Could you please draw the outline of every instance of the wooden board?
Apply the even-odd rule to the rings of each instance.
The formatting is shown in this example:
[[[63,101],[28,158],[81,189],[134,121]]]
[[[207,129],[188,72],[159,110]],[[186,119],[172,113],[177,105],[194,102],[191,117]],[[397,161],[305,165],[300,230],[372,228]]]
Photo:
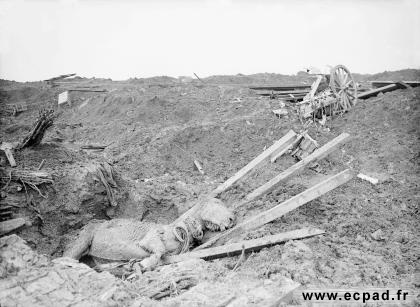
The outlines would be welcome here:
[[[383,93],[395,90],[399,88],[399,85],[398,85],[394,83],[393,84],[387,85],[379,88],[364,92],[359,94],[357,98],[360,99],[366,99],[375,96],[381,92]]]
[[[349,134],[343,133],[320,148],[316,150],[311,154],[278,175],[246,196],[244,200],[241,204],[242,205],[249,202],[254,200],[261,196],[270,192],[281,182],[288,178],[292,175],[301,170],[310,163],[314,162],[323,158],[335,150],[349,138]]]
[[[371,81],[369,82],[373,85],[371,86],[377,88],[382,87],[393,84],[399,83],[399,81]],[[406,84],[412,87],[415,87],[420,86],[420,81],[402,81],[402,83]]]
[[[261,238],[249,240],[216,247],[199,250],[177,255],[168,256],[163,259],[164,264],[172,263],[199,258],[207,260],[219,258],[241,254],[243,249],[245,252],[258,251],[263,248],[284,242],[291,240],[301,239],[326,233],[322,230],[313,228],[304,228],[274,235],[269,235]]]
[[[228,189],[235,183],[242,178],[252,170],[260,165],[270,157],[276,154],[293,143],[296,137],[296,133],[291,129],[288,133],[275,143],[254,159],[241,169],[238,172],[216,188],[211,194],[212,197],[215,197]]]
[[[291,211],[296,209],[343,184],[349,181],[353,176],[352,172],[348,169],[347,169],[327,179],[282,203],[251,218],[239,224],[233,228],[218,235],[196,248],[195,250],[200,250],[211,246],[220,245],[232,238],[242,233],[256,229],[264,225],[277,219]]]
[[[265,90],[282,91],[287,91],[301,89],[308,89],[308,91],[311,87],[311,85],[292,85],[290,86],[262,86],[250,87],[250,89],[255,90]]]

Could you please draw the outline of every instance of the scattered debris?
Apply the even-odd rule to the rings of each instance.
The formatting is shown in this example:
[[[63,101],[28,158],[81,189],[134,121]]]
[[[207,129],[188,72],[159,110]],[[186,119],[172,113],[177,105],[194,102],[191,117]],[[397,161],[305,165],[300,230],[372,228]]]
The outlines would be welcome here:
[[[39,116],[33,127],[30,132],[23,140],[18,147],[18,149],[22,149],[26,147],[35,146],[39,145],[41,142],[46,130],[53,124],[54,114],[53,110],[39,111]]]
[[[380,229],[377,230],[371,234],[372,239],[376,240],[377,241],[384,241],[386,238],[382,230]]]
[[[205,260],[209,260],[228,256],[232,256],[240,254],[244,252],[253,252],[261,250],[263,248],[282,243],[287,241],[305,238],[320,235],[325,233],[325,231],[317,229],[304,228],[274,235],[269,235],[261,238],[243,241],[235,243],[209,248],[201,249],[178,255],[168,256],[163,259],[165,264],[178,262],[196,258],[200,258]]]
[[[196,73],[193,73],[196,78],[203,83],[206,83],[201,79],[200,79]]]
[[[44,159],[43,159],[38,167],[38,170],[41,170],[42,169],[44,165],[46,160]]]
[[[306,131],[302,133],[302,138],[300,138],[300,142],[298,142],[292,150],[291,155],[297,159],[299,161],[310,155],[316,149],[319,147],[318,142],[316,142],[313,138],[309,136],[307,132]]]
[[[203,175],[205,174],[203,169],[199,161],[198,160],[194,160],[194,164],[199,172]]]
[[[361,173],[360,173],[356,176],[359,178],[363,180],[365,180],[369,182],[374,185],[378,184],[379,182],[380,181],[376,178],[371,177]]]
[[[19,115],[18,114],[28,110],[28,108],[26,102],[19,102],[21,103],[9,104],[4,106],[4,111],[9,114],[15,116]]]
[[[288,111],[285,109],[275,109],[277,110],[272,110],[273,113],[279,118],[283,117],[288,115]]]
[[[115,191],[118,187],[118,186],[115,180],[115,173],[114,169],[110,164],[106,162],[100,163],[93,163],[87,167],[88,171],[94,175],[95,179],[102,183],[106,189],[108,201],[112,207],[116,207],[118,205],[115,199]]]
[[[37,186],[42,184],[49,183],[53,183],[52,175],[44,171],[32,171],[21,169],[4,169],[0,168],[0,182],[8,186],[11,181],[16,182],[23,184],[26,191],[26,185],[27,185],[39,193],[43,197],[45,197],[40,191]]]
[[[103,150],[108,146],[110,145],[84,145],[80,147],[81,149],[88,150]]]
[[[0,146],[0,150],[4,151],[5,154],[11,166],[12,167],[16,167],[16,163],[13,154],[13,150],[19,145],[15,143],[3,142],[2,142]]]

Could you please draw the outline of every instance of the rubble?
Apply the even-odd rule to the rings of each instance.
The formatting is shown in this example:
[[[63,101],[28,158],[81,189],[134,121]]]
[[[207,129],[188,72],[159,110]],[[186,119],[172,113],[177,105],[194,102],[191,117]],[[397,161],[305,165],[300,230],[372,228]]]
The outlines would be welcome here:
[[[47,111],[41,110],[43,111],[39,111],[39,116],[37,120],[29,134],[22,140],[17,149],[22,149],[26,147],[35,146],[40,144],[44,136],[46,130],[53,124],[54,114],[54,110],[45,110]]]

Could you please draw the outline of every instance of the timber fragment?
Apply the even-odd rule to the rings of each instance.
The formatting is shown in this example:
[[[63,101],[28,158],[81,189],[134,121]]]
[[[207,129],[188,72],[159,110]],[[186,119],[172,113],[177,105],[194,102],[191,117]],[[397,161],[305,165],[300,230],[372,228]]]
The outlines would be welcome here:
[[[209,248],[194,251],[177,255],[168,256],[163,259],[165,264],[173,263],[188,260],[195,258],[200,258],[206,260],[214,259],[228,256],[232,256],[240,254],[243,252],[259,251],[263,248],[291,240],[301,239],[323,234],[326,232],[318,229],[304,228],[274,235],[271,235],[256,239],[246,240],[240,242]]]
[[[39,112],[39,116],[33,127],[30,132],[23,140],[18,147],[18,149],[22,149],[26,147],[35,146],[40,144],[44,136],[46,130],[53,124],[54,114],[53,110],[43,110]]]

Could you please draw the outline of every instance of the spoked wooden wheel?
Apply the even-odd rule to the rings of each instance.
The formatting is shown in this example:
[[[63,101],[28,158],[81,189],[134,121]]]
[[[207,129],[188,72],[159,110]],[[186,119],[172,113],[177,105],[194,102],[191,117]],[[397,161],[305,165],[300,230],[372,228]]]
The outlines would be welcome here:
[[[357,103],[357,87],[351,74],[349,70],[343,65],[338,65],[331,69],[330,80],[330,87],[334,94],[338,99],[338,103],[342,110],[348,110]]]

